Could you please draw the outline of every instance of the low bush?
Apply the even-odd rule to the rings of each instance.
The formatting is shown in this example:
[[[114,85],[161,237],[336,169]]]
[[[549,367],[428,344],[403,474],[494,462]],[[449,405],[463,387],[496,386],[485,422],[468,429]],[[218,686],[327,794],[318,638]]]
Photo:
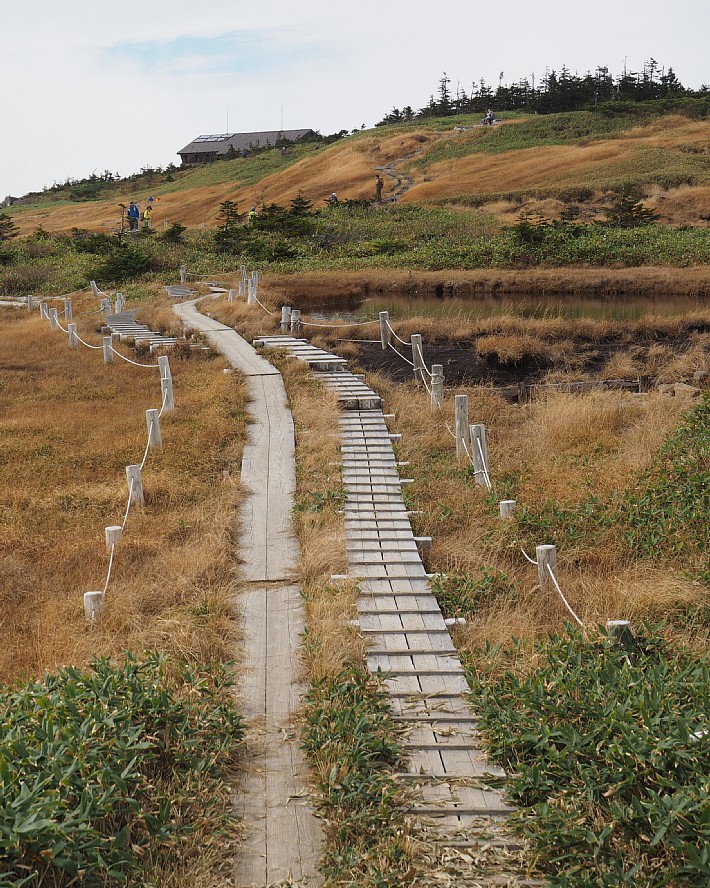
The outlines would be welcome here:
[[[101,658],[85,671],[70,667],[18,688],[0,688],[0,886],[114,885],[144,867],[144,858],[149,850],[157,857],[179,855],[186,834],[193,832],[204,815],[205,800],[215,795],[242,736],[242,725],[231,700],[227,675],[222,667],[198,670],[185,664],[173,673],[159,654],[148,653],[141,662],[129,655],[121,666]],[[219,817],[216,811],[214,829],[220,828]]]
[[[517,822],[531,839],[552,886],[568,888],[615,888],[619,886],[710,885],[710,778],[710,734],[707,715],[710,704],[710,663],[668,647],[657,631],[650,631],[629,650],[602,637],[591,641],[569,628],[566,635],[554,636],[536,645],[538,668],[524,678],[511,671],[495,675],[483,666],[474,681],[482,727],[489,740],[491,753],[511,774],[507,788],[514,802],[523,807]],[[522,653],[518,642],[508,649],[487,650],[489,666],[503,658],[512,665]]]

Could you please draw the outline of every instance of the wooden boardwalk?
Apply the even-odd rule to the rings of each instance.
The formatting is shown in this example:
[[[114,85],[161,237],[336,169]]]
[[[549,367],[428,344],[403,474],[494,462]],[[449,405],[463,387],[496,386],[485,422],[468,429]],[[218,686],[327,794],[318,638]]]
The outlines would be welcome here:
[[[307,888],[323,884],[318,869],[321,841],[320,825],[309,803],[309,787],[305,762],[293,721],[303,690],[298,680],[300,635],[303,630],[303,609],[299,588],[289,581],[300,556],[290,523],[295,483],[293,424],[280,374],[232,329],[199,313],[192,302],[173,307],[187,325],[203,333],[212,347],[219,351],[248,378],[250,422],[242,464],[242,482],[250,491],[241,513],[240,557],[242,578],[246,587],[238,602],[243,624],[245,653],[240,680],[242,707],[249,724],[243,781],[234,801],[245,824],[245,838],[235,867],[235,884],[242,888],[280,883]]]
[[[402,483],[392,443],[399,436],[389,433],[379,396],[341,365],[331,366],[335,357],[288,337],[264,337],[254,343],[262,346],[285,348],[292,355],[313,365],[327,386],[335,390],[344,412],[340,420],[344,483],[346,491],[345,519],[349,573],[358,580],[360,591],[358,602],[360,631],[368,640],[367,666],[372,672],[385,671],[393,716],[407,727],[404,745],[408,763],[399,778],[410,787],[411,804],[407,812],[419,821],[435,824],[444,832],[486,824],[505,817],[512,811],[498,791],[486,784],[486,774],[500,779],[504,772],[487,761],[478,744],[476,719],[468,701],[468,683],[419,553],[420,540],[415,537],[401,492]]]

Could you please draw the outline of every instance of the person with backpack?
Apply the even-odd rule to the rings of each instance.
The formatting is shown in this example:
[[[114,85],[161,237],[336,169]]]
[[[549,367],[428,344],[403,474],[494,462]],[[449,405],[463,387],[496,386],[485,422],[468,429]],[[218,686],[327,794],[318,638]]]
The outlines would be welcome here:
[[[152,228],[152,216],[153,206],[149,203],[146,207],[142,215],[144,226],[145,228],[150,229]]]
[[[130,231],[134,231],[138,229],[138,224],[140,220],[140,211],[138,206],[134,200],[130,201],[127,213],[128,222]]]

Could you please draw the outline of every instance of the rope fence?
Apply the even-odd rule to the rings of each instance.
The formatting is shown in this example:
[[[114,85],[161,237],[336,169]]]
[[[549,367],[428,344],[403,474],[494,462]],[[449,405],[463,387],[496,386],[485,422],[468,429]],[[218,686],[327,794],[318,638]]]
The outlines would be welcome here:
[[[415,379],[422,382],[430,398],[432,405],[441,408],[443,403],[443,371],[441,365],[433,365],[429,369],[424,358],[421,336],[415,334],[407,341],[400,336],[390,322],[388,312],[381,312],[378,320],[358,322],[321,323],[300,320],[300,311],[294,310],[293,318],[290,307],[282,309],[281,326],[282,331],[289,328],[284,323],[291,319],[291,331],[306,327],[332,330],[380,325],[381,339],[337,338],[337,342],[381,343],[383,350],[389,349],[414,370]],[[495,490],[490,472],[488,454],[485,438],[485,425],[468,425],[468,412],[467,395],[455,396],[466,399],[465,424],[460,420],[458,409],[455,433],[445,421],[442,425],[456,442],[457,456],[465,456],[473,468],[474,479],[486,488],[488,492],[495,495]],[[584,629],[584,623],[576,613],[563,593],[554,570],[555,546],[539,546],[538,550],[551,551],[551,560],[534,560],[521,548],[521,553],[529,563],[538,567],[539,586],[543,588],[551,583],[573,619]],[[499,503],[501,518],[509,518],[513,516],[517,508],[516,500],[504,500]],[[276,316],[256,296],[256,286],[247,302],[257,304],[271,316]],[[392,338],[403,346],[412,348],[413,360],[409,360],[392,342]],[[467,436],[471,438],[472,452],[466,441]],[[187,273],[194,277],[207,276]],[[247,276],[242,269],[243,280]],[[184,276],[181,268],[181,281]]]
[[[162,446],[159,421],[163,414],[174,409],[172,381],[168,358],[164,356],[160,357],[157,364],[144,364],[132,360],[115,349],[110,343],[111,337],[104,337],[104,346],[95,346],[81,338],[76,331],[76,324],[70,322],[66,329],[58,320],[58,311],[53,308],[41,313],[49,320],[52,329],[58,329],[69,336],[70,347],[75,348],[78,342],[93,350],[104,350],[105,363],[108,363],[107,352],[118,355],[121,359],[134,366],[159,369],[161,374],[161,385],[162,403],[159,411],[154,409],[146,411],[148,438],[140,464],[127,466],[128,497],[121,525],[114,525],[106,528],[107,549],[111,536],[109,562],[102,590],[84,593],[84,606],[86,618],[95,623],[101,616],[115,561],[117,545],[126,527],[132,504],[144,504],[141,473],[145,467],[151,448]],[[105,297],[103,293],[92,280],[91,288],[95,295]],[[64,312],[69,320],[71,316],[71,303],[66,302]]]

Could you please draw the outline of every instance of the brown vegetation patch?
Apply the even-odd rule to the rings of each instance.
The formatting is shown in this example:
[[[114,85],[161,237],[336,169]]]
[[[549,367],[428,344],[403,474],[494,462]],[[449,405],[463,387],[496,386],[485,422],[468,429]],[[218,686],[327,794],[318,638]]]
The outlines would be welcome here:
[[[145,409],[160,407],[159,373],[119,361],[104,366],[100,351],[68,350],[65,333],[51,331],[38,317],[8,312],[0,329],[0,441],[4,452],[0,472],[0,599],[3,603],[3,645],[0,654],[0,676],[6,681],[69,663],[82,665],[95,656],[153,647],[205,662],[231,658],[234,510],[241,496],[238,479],[244,428],[245,391],[238,377],[221,373],[221,362],[170,358],[177,410],[161,418],[163,450],[150,450],[143,474],[146,506],[131,508],[122,544],[117,548],[103,622],[93,628],[83,620],[83,592],[103,588],[108,567],[103,528],[122,523],[127,497],[125,465],[140,463],[147,439]],[[79,322],[79,334],[94,345],[100,342],[90,324]],[[75,311],[90,308],[75,300]]]

